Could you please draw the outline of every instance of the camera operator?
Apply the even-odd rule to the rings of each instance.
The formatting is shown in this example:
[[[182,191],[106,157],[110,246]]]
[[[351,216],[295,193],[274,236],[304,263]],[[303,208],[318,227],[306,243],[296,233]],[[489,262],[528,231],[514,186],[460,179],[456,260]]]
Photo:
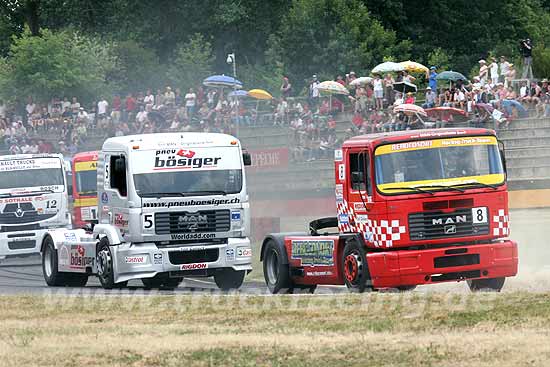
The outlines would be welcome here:
[[[522,79],[533,79],[532,66],[532,41],[528,38],[520,41],[520,51],[523,57],[523,64]]]

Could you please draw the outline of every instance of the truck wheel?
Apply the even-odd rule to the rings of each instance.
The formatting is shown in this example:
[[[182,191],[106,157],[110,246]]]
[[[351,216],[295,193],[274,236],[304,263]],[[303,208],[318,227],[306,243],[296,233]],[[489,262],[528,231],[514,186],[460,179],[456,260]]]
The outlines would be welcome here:
[[[370,275],[367,262],[365,249],[355,241],[349,241],[344,248],[342,262],[342,267],[344,275],[345,284],[351,292],[360,293],[364,292],[366,290],[372,290]]]
[[[472,292],[483,291],[491,291],[500,292],[505,282],[505,277],[499,278],[480,279],[470,280],[467,281],[469,287]]]
[[[104,289],[121,288],[125,287],[128,281],[124,282],[114,283],[114,277],[113,260],[110,248],[108,238],[103,236],[99,243],[99,249],[97,255],[97,263],[98,277],[100,281],[101,285]]]
[[[279,248],[275,243],[275,242],[271,240],[267,242],[263,255],[263,268],[265,283],[272,294],[276,294],[282,291],[288,291],[293,288],[292,282],[289,275],[289,268],[288,264],[282,264],[282,255]]]
[[[65,274],[58,271],[58,258],[57,251],[54,246],[53,239],[49,236],[47,236],[44,241],[44,246],[42,254],[42,265],[43,275],[46,282],[48,286],[65,286]]]
[[[217,271],[214,275],[214,279],[216,284],[220,289],[225,291],[233,289],[239,289],[243,283],[246,272],[244,271],[237,271],[230,268],[225,268]]]

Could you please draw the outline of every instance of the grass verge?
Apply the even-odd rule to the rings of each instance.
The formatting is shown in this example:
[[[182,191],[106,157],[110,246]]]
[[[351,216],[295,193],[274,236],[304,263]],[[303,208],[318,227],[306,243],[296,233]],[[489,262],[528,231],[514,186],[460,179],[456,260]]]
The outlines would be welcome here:
[[[0,366],[207,366],[224,365],[253,366],[354,366],[547,366],[550,356],[550,293],[518,293],[500,294],[381,294],[296,297],[229,296],[120,296],[86,297],[6,296],[0,298]]]

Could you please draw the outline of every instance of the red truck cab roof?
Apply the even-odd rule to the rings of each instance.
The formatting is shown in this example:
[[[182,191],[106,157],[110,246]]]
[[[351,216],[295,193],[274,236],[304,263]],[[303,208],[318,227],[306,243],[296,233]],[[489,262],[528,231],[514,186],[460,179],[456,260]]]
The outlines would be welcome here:
[[[409,130],[362,135],[353,137],[345,141],[342,146],[344,148],[348,148],[365,147],[370,146],[374,147],[385,144],[408,141],[458,137],[465,136],[478,136],[495,135],[494,130],[479,128],[439,128],[437,129]]]

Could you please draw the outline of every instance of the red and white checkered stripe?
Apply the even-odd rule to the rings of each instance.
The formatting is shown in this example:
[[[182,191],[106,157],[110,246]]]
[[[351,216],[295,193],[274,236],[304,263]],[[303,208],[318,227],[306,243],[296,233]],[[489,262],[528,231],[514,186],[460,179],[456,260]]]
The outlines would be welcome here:
[[[337,203],[339,230],[343,233],[361,233],[367,242],[373,243],[376,247],[392,247],[394,242],[401,240],[401,235],[406,232],[406,227],[401,225],[399,220],[372,220],[366,215],[357,215],[352,207],[349,206],[345,200],[341,202]],[[347,222],[342,222],[343,216],[348,218]]]
[[[510,234],[509,225],[509,218],[504,209],[499,209],[498,211],[498,215],[493,216],[494,227],[493,228],[493,235],[496,236],[507,236]]]

